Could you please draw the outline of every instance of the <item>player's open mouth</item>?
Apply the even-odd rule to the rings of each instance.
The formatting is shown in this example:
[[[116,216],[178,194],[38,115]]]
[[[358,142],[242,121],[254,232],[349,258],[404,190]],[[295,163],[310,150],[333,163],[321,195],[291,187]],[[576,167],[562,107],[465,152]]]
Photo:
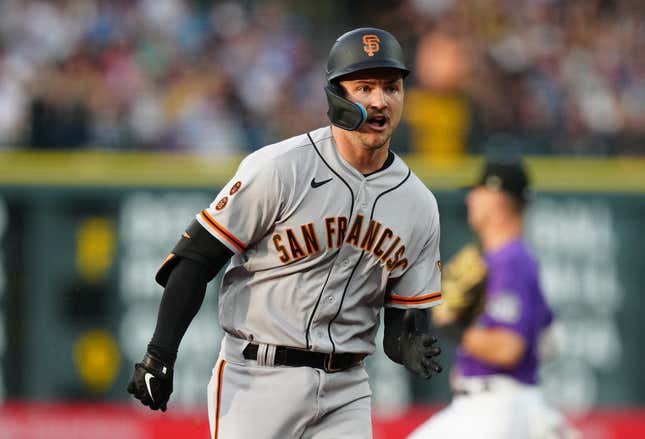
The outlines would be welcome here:
[[[387,117],[380,115],[376,115],[378,116],[373,116],[368,118],[366,121],[366,125],[367,125],[372,129],[377,131],[381,131],[385,129],[385,125],[386,126],[388,121]]]

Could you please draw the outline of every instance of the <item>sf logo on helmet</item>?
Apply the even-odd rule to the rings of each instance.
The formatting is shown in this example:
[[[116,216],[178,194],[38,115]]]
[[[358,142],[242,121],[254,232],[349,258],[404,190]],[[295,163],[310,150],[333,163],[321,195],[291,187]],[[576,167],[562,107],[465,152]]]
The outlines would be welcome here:
[[[377,35],[372,34],[368,34],[363,36],[363,44],[364,42],[363,50],[370,56],[374,56],[374,54],[380,50],[380,40]]]

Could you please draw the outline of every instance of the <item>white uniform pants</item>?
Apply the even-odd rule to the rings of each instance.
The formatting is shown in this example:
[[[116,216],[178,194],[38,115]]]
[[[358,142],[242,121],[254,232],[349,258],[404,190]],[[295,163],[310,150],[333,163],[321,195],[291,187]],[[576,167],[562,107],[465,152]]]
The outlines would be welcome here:
[[[432,417],[411,434],[407,439],[470,439],[474,438],[483,439],[549,439],[574,437],[569,435],[568,427],[563,416],[545,403],[537,386],[526,385],[507,377],[497,376],[488,378],[462,378],[457,380],[456,387],[465,390],[466,394],[456,395],[451,403],[444,409]]]
[[[306,367],[273,366],[274,346],[260,344],[257,361],[244,359],[242,352],[249,342],[227,335],[222,342],[220,354],[208,386],[208,408],[211,439],[339,439],[371,439],[371,392],[366,371],[362,365],[340,372],[327,373],[322,370]]]

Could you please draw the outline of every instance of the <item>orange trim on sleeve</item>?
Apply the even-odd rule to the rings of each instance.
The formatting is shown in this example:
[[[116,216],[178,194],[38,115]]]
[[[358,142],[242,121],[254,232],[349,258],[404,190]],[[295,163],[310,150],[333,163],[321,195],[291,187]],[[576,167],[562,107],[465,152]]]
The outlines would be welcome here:
[[[407,305],[414,305],[430,303],[438,301],[442,299],[442,292],[435,292],[419,296],[410,297],[391,294],[387,295],[385,299],[386,303],[394,304]]]
[[[209,214],[207,210],[203,210],[200,215],[217,233],[225,239],[239,251],[244,252],[248,246],[240,240],[224,227],[220,224]]]
[[[222,394],[223,374],[227,361],[222,359],[219,364],[218,368],[217,377],[217,387],[216,406],[214,422],[213,431],[213,439],[218,439],[219,433],[219,424],[221,401]]]
[[[169,254],[164,260],[159,267],[157,271],[159,271],[170,261],[177,256],[173,253],[169,253]]]

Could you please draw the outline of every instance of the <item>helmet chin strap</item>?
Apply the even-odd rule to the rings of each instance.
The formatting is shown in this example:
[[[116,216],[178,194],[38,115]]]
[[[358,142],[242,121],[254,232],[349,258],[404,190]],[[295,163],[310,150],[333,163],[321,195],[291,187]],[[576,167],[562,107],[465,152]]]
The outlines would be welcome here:
[[[358,130],[367,121],[367,112],[364,106],[357,102],[352,102],[344,97],[342,88],[338,85],[330,82],[325,88],[329,108],[327,114],[332,124],[338,127],[350,131]]]

